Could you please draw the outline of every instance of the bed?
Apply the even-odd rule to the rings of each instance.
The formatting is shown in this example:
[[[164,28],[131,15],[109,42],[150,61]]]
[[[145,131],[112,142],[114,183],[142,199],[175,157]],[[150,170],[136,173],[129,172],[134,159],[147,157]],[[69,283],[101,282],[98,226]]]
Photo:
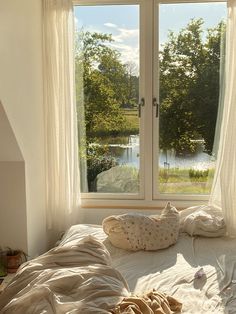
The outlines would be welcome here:
[[[182,303],[182,313],[236,313],[236,240],[225,237],[216,238],[192,237],[184,233],[180,233],[178,242],[169,248],[153,252],[143,251],[132,252],[116,248],[110,243],[101,226],[95,225],[75,225],[68,230],[57,247],[36,259],[23,265],[12,282],[4,291],[0,298],[0,313],[112,313],[114,306],[130,295],[140,295],[153,289],[174,297]],[[80,261],[81,269],[77,272],[76,265],[77,261],[71,251],[78,253],[80,257],[84,254]],[[115,288],[111,291],[104,284],[101,280],[101,276],[111,282]],[[94,254],[95,262],[90,263],[91,255],[90,249],[95,247],[99,250]],[[196,272],[202,268],[204,275],[197,277]],[[48,283],[53,283],[54,294],[48,287]],[[77,295],[79,301],[71,302],[72,296]],[[52,256],[56,251],[58,255],[55,260]],[[98,282],[94,291],[90,288]],[[80,251],[75,249],[80,242]],[[110,277],[111,269],[116,272]],[[43,267],[45,260],[47,260],[46,267]],[[141,312],[128,312],[129,313],[145,313]],[[86,244],[89,240],[90,248]],[[92,274],[87,274],[89,269]],[[104,245],[105,251],[101,249]],[[36,283],[41,282],[41,286]]]
[[[130,289],[133,293],[138,295],[154,288],[158,290],[174,296],[183,303],[182,313],[193,313],[197,314],[204,313],[236,313],[236,239],[224,237],[217,238],[195,237],[191,237],[185,233],[180,233],[178,242],[170,248],[153,252],[128,252],[114,247],[110,243],[100,226],[93,226],[79,225],[71,228],[63,241],[67,241],[67,237],[72,238],[83,237],[89,233],[94,235],[104,243],[110,252],[112,259],[112,264],[122,275],[126,280]],[[200,268],[203,268],[206,275],[199,279],[193,277]]]

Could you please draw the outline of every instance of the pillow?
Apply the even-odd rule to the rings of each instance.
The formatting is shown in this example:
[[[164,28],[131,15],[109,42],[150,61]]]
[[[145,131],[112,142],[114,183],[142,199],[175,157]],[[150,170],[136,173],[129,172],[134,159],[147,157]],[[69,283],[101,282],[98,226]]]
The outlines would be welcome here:
[[[187,208],[180,213],[180,219],[181,231],[185,232],[192,236],[197,235],[208,237],[218,237],[226,235],[226,226],[222,214],[222,212],[211,206],[207,205],[202,205],[200,206],[196,206]]]
[[[174,206],[173,208],[169,202],[166,206],[162,211],[161,215],[154,215],[150,216],[134,213],[108,217],[104,219],[102,224],[104,232],[108,235],[109,241],[115,246],[122,249],[135,251],[142,250],[156,250],[166,248],[177,242],[179,231],[179,213]]]

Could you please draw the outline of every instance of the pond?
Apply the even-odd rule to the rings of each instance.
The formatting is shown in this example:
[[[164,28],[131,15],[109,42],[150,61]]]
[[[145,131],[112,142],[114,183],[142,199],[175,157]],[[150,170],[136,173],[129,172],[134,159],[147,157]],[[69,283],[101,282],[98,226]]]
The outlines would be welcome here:
[[[107,144],[111,153],[117,160],[119,165],[123,164],[133,166],[139,169],[140,151],[140,146],[139,135],[132,135],[125,137],[107,137],[102,140],[102,144]],[[213,157],[203,151],[203,145],[199,145],[198,151],[194,154],[182,156],[177,156],[174,150],[166,152],[161,151],[159,161],[159,167],[180,168],[185,168],[204,169],[213,168],[215,163]]]

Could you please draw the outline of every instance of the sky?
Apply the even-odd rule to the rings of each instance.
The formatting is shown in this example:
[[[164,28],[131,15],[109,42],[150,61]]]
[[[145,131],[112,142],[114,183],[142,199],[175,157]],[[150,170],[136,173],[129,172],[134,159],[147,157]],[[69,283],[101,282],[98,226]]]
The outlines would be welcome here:
[[[86,30],[93,32],[94,31],[104,33],[112,34],[114,41],[111,45],[120,52],[122,61],[126,63],[131,62],[139,66],[139,5],[106,5],[100,6],[76,6],[74,8],[76,25],[79,30],[82,26]],[[182,28],[186,26],[189,21],[193,18],[204,18],[206,28],[213,27],[227,15],[226,2],[218,3],[199,3],[165,4],[161,4],[159,11],[159,30],[160,45],[166,41],[169,29],[177,32]]]

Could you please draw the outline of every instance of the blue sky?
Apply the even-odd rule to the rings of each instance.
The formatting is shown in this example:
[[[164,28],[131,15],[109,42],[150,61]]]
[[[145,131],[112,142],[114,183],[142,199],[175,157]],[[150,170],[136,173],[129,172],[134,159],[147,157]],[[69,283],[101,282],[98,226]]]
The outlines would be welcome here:
[[[138,66],[139,62],[139,9],[138,5],[106,5],[102,6],[75,6],[75,15],[76,23],[78,28],[82,27],[86,30],[112,34],[114,41],[112,45],[115,48],[121,53],[121,57],[124,62],[132,62]],[[160,43],[165,42],[169,29],[177,32],[182,28],[193,18],[203,18],[205,21],[205,28],[214,27],[221,19],[226,17],[226,2],[222,3],[207,3],[189,4],[185,3],[179,4],[160,4]]]

